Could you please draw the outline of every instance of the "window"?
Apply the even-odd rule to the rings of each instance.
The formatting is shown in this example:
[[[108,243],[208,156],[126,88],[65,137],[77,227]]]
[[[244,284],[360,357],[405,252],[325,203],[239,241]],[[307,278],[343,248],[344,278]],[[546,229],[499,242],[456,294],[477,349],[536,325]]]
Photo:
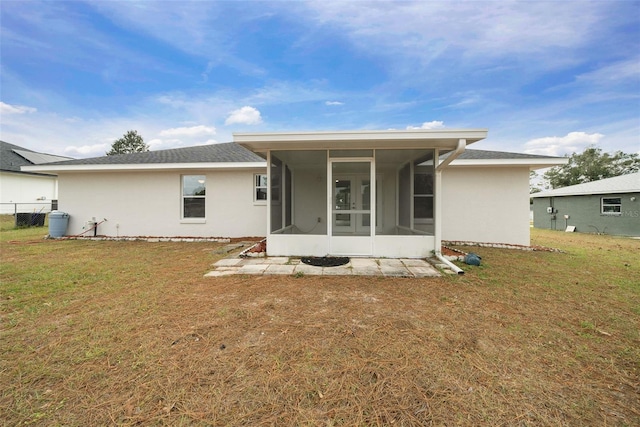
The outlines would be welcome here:
[[[186,175],[182,177],[182,216],[184,219],[195,218],[205,218],[206,177],[203,175]]]
[[[602,197],[601,200],[601,214],[608,215],[621,215],[621,197]]]
[[[267,198],[267,191],[268,187],[267,182],[267,174],[254,174],[254,202],[266,202]]]
[[[424,222],[433,218],[433,199],[434,195],[433,186],[433,167],[431,166],[416,165],[414,169],[414,222],[419,223]]]

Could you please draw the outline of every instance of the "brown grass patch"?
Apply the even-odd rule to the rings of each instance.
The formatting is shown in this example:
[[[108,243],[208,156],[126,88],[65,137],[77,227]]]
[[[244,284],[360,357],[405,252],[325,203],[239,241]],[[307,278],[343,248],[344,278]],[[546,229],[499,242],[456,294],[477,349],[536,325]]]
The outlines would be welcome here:
[[[221,278],[202,278],[219,256],[212,253],[219,245],[208,243],[180,243],[49,241],[36,245],[2,244],[0,367],[0,405],[4,424],[77,425],[636,425],[640,424],[640,305],[638,241],[600,236],[573,235],[535,230],[533,243],[564,249],[566,253],[526,252],[488,248],[463,248],[482,255],[482,267],[467,267],[465,276],[420,279],[394,278],[233,276]]]

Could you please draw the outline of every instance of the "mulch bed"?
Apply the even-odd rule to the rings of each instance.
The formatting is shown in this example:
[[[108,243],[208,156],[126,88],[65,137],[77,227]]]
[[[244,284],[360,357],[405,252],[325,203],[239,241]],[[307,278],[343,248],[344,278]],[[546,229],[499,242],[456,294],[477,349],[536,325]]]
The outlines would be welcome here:
[[[250,248],[249,248],[247,252],[257,253],[266,252],[266,240],[262,240]]]
[[[321,267],[332,267],[346,265],[351,260],[347,257],[304,257],[300,259],[302,263],[309,265]]]

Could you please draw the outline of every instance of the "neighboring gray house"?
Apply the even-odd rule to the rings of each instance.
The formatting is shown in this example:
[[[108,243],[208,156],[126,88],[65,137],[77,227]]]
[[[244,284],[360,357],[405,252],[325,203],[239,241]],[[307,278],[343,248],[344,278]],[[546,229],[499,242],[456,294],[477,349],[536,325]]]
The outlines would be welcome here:
[[[533,201],[534,227],[558,230],[565,230],[567,226],[575,227],[575,231],[589,233],[599,233],[615,235],[640,236],[640,172],[582,184],[575,185],[532,194]]]
[[[52,201],[57,199],[57,178],[56,174],[38,172],[22,171],[20,167],[39,165],[51,162],[70,160],[72,158],[36,152],[4,141],[0,141],[0,213],[8,214],[39,211],[40,212],[47,212],[51,209]]]

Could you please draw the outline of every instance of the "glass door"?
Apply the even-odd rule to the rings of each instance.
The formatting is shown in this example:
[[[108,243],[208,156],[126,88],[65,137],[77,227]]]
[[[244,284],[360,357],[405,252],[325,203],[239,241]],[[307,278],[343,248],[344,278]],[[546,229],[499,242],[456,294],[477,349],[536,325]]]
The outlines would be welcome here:
[[[357,206],[357,199],[354,190],[356,186],[355,178],[351,176],[339,175],[334,175],[333,196],[334,207],[333,220],[333,232],[342,234],[355,232],[355,227],[356,223],[354,220],[352,211],[356,210]]]
[[[344,160],[331,161],[331,193],[332,197],[331,216],[331,248],[333,254],[358,255],[368,255],[372,252],[371,219],[371,207],[375,205],[372,199],[371,184],[371,173],[372,165],[371,160]]]
[[[370,235],[371,204],[370,173],[370,162],[334,162],[332,169],[333,173],[332,182],[333,207],[332,218],[332,230],[334,235],[354,234],[359,235]]]

